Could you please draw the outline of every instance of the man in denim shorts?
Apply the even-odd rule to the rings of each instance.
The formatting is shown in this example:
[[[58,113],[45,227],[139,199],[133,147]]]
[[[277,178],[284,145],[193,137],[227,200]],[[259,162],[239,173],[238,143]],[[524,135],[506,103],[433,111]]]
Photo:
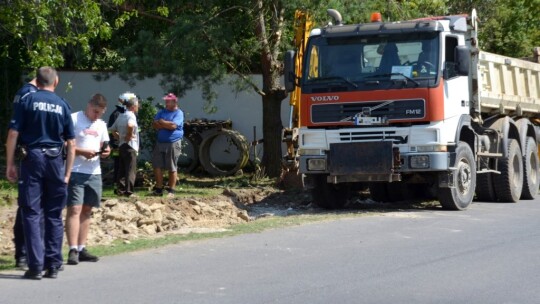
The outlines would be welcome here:
[[[153,126],[157,131],[157,142],[154,148],[152,158],[152,166],[153,166],[156,184],[153,190],[153,194],[159,196],[163,194],[163,170],[168,170],[168,187],[164,189],[168,192],[168,197],[174,197],[175,189],[177,178],[177,164],[181,151],[181,141],[184,133],[183,129],[184,115],[177,105],[177,98],[172,92],[163,97],[165,104],[165,108],[159,111],[154,118]]]
[[[68,187],[68,194],[66,224],[66,232],[69,249],[67,265],[76,265],[81,261],[97,262],[99,258],[89,253],[86,248],[86,244],[91,218],[92,208],[99,208],[102,192],[102,181],[100,163],[100,159],[108,156],[110,152],[108,145],[109,137],[106,123],[100,119],[106,109],[107,102],[104,96],[100,94],[95,94],[88,103],[86,109],[72,114],[76,139],[75,159]]]

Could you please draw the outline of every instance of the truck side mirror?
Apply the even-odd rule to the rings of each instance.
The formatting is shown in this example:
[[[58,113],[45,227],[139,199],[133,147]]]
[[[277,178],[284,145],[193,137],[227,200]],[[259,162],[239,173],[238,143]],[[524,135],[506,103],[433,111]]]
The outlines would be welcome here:
[[[471,62],[471,53],[470,49],[466,46],[457,46],[455,50],[456,70],[457,74],[461,76],[465,76],[469,75],[469,71]]]
[[[284,80],[285,88],[287,92],[291,92],[295,89],[296,83],[296,77],[295,72],[296,68],[295,63],[295,58],[296,54],[294,50],[288,50],[284,55]]]

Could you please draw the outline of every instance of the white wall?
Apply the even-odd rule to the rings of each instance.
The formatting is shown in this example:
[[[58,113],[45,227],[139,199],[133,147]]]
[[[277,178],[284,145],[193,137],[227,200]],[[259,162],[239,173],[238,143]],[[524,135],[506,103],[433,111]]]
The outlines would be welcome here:
[[[243,134],[250,143],[253,139],[253,127],[256,126],[257,139],[262,138],[262,97],[251,90],[235,93],[233,88],[226,83],[215,87],[218,97],[215,103],[218,112],[211,114],[206,114],[203,110],[204,101],[200,90],[196,89],[186,92],[185,96],[179,99],[179,107],[184,111],[186,120],[197,118],[205,118],[211,120],[232,120],[233,128]],[[159,77],[137,82],[136,86],[132,87],[115,75],[104,81],[97,81],[93,78],[94,72],[71,72],[59,71],[60,83],[57,89],[56,93],[67,100],[71,106],[73,112],[83,110],[91,96],[96,93],[102,93],[107,99],[109,105],[103,119],[107,121],[115,106],[119,95],[126,91],[131,91],[143,99],[154,97],[156,101],[166,93],[159,84]],[[282,103],[282,121],[284,126],[288,126],[289,114],[289,102],[285,99]],[[253,74],[253,82],[262,87],[262,76]]]

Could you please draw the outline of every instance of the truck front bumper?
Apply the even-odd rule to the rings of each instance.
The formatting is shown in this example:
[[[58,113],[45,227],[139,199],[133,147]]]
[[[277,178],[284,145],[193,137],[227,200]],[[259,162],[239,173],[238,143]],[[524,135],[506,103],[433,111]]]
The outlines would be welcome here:
[[[380,142],[342,143],[330,145],[330,150],[322,155],[303,155],[299,157],[299,165],[300,173],[307,174],[328,174],[328,182],[334,183],[349,182],[375,182],[381,181],[392,182],[401,180],[401,175],[407,173],[412,173],[450,171],[450,157],[451,153],[445,152],[410,153],[400,153],[398,148],[393,146],[391,142],[382,141]]]

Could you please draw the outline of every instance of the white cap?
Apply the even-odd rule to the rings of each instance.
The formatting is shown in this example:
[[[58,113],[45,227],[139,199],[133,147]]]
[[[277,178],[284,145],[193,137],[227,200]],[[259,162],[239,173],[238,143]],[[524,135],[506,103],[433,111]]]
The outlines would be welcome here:
[[[128,91],[124,93],[123,92],[120,96],[119,94],[119,99],[123,102],[125,102],[134,98],[136,98],[136,95],[133,93]]]

